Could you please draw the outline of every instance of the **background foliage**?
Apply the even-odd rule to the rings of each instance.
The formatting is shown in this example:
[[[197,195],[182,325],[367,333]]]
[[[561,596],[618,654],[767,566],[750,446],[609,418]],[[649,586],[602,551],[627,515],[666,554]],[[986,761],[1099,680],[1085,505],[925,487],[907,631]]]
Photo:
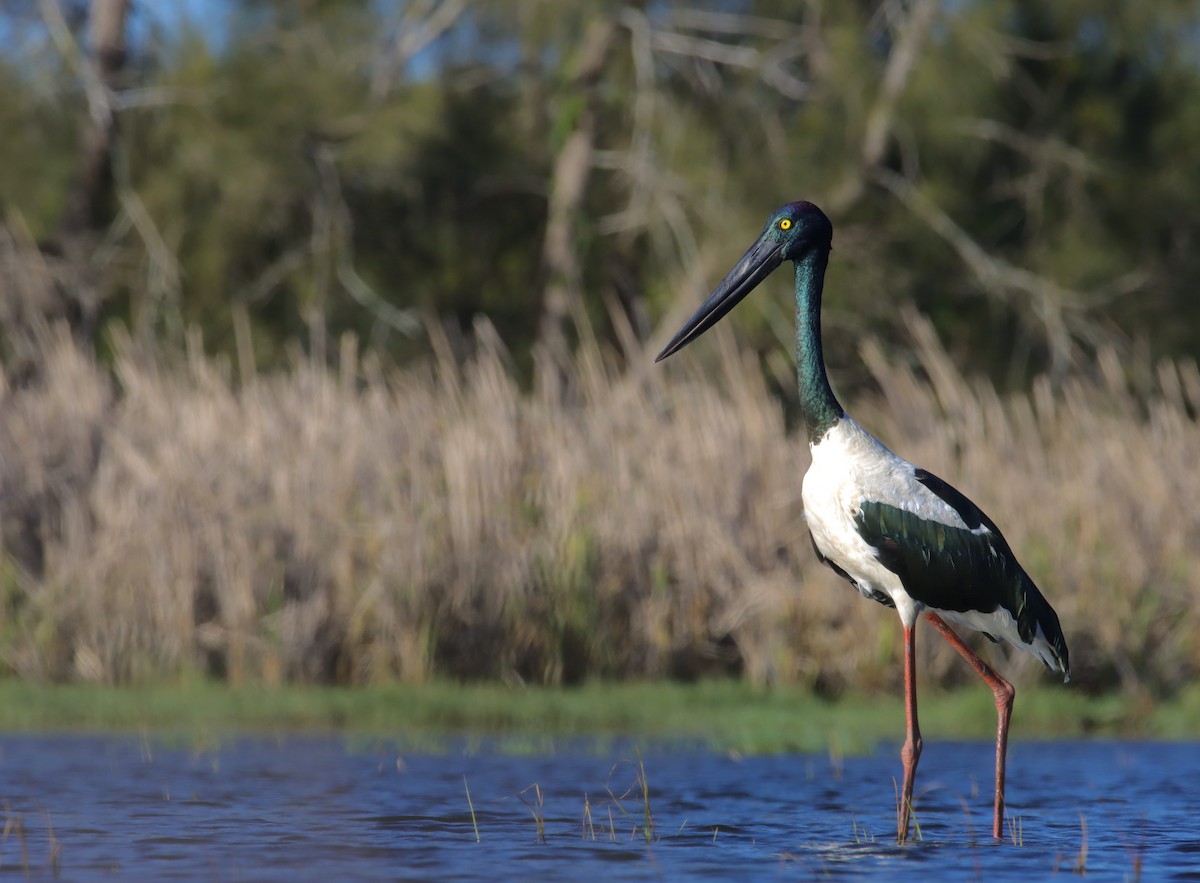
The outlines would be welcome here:
[[[1197,3],[867,0],[657,2],[260,0],[181,4],[23,0],[0,11],[0,327],[0,511],[4,550],[5,666],[26,677],[122,680],[190,667],[229,677],[336,680],[452,674],[544,680],[725,671],[825,685],[888,679],[892,646],[882,615],[838,594],[823,627],[855,652],[825,646],[792,605],[811,565],[794,500],[769,502],[779,472],[799,477],[805,452],[792,436],[791,316],[785,299],[763,294],[735,314],[742,348],[702,346],[689,358],[707,372],[659,389],[647,357],[733,261],[780,202],[805,197],[827,208],[837,231],[826,299],[827,353],[839,388],[878,415],[866,421],[903,453],[957,481],[1014,533],[1059,608],[1090,685],[1169,690],[1197,666],[1191,557],[1200,527],[1171,490],[1194,465],[1200,214],[1200,78]],[[730,493],[745,503],[714,524],[655,509],[690,483],[731,468],[752,470]],[[687,453],[656,454],[685,424],[720,466],[667,474]],[[762,427],[763,459],[732,468],[746,446],[704,416]],[[721,546],[735,534],[736,564],[705,572],[689,543]],[[1088,483],[1046,463],[1093,463]],[[1055,501],[1031,513],[1008,487]],[[929,441],[911,413],[937,427]]]

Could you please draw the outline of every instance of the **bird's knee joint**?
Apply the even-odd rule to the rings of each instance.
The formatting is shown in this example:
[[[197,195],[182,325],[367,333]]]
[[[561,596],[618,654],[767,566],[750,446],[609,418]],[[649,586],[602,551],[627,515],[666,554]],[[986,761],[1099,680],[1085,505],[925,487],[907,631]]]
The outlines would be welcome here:
[[[919,736],[914,740],[906,740],[901,749],[901,759],[906,766],[913,765],[918,761],[922,751],[922,740]]]

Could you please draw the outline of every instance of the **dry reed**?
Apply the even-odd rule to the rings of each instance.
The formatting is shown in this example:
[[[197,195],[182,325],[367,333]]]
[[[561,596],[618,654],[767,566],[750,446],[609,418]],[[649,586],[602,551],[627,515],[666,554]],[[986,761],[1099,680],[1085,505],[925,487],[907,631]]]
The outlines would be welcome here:
[[[464,366],[447,359],[395,373],[360,361],[347,341],[337,371],[298,357],[292,371],[237,381],[195,346],[182,365],[117,340],[113,369],[100,368],[62,333],[42,332],[39,380],[17,386],[0,377],[0,517],[3,527],[0,661],[29,679],[140,680],[200,672],[237,682],[418,680],[447,675],[559,684],[584,677],[649,678],[737,672],[756,682],[797,682],[828,690],[893,686],[898,676],[895,614],[860,598],[814,560],[802,519],[798,488],[809,459],[802,432],[789,432],[754,360],[717,334],[718,346],[672,365],[619,370],[593,352],[581,354],[571,377],[577,397],[567,405],[519,388],[495,334],[482,327],[478,355]],[[1077,678],[1089,686],[1170,691],[1200,671],[1200,426],[1200,381],[1194,364],[1161,366],[1153,392],[1135,396],[1117,359],[1102,353],[1092,375],[1011,398],[961,377],[926,323],[913,319],[912,364],[896,363],[872,343],[862,353],[879,391],[852,402],[856,417],[899,452],[960,486],[994,517],[1062,617]],[[920,644],[928,674],[942,684],[966,680],[955,656],[931,640]],[[1031,657],[999,662],[1019,680],[1037,669]]]

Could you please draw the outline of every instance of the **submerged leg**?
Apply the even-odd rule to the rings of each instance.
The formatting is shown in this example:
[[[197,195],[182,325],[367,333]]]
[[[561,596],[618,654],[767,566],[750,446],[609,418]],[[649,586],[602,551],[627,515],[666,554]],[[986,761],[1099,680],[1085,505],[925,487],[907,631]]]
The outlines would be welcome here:
[[[906,739],[901,751],[901,757],[903,765],[903,781],[898,818],[898,841],[902,843],[907,841],[916,768],[922,749],[922,743],[918,721],[915,670],[915,622],[913,626],[904,628],[904,677],[906,724]]]
[[[962,641],[938,615],[927,611],[925,617],[983,679],[993,691],[998,717],[997,733],[993,837],[1000,840],[1003,836],[1005,770],[1008,730],[1015,693],[1013,686],[999,675]]]

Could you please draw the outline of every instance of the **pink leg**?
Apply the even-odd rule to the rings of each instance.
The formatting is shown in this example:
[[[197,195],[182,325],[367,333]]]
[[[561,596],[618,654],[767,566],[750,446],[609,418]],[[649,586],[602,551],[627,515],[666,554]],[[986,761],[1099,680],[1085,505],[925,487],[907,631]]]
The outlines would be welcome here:
[[[904,628],[904,674],[906,725],[906,740],[900,753],[903,765],[903,782],[898,820],[898,841],[903,843],[907,840],[909,826],[916,767],[922,750],[922,741],[919,729],[916,692],[915,667],[915,626]]]
[[[1013,686],[1000,676],[962,641],[938,615],[927,611],[925,617],[983,679],[992,690],[995,698],[998,720],[997,733],[993,837],[998,840],[1003,838],[1005,770],[1008,730],[1015,693]]]

